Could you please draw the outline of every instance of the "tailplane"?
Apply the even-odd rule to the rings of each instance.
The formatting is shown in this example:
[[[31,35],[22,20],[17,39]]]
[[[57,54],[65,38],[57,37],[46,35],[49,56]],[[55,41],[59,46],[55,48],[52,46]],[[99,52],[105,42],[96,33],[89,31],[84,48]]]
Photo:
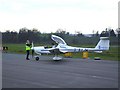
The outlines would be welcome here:
[[[100,37],[100,40],[96,46],[95,49],[103,51],[104,50],[109,50],[109,44],[110,42],[108,38],[110,37]]]

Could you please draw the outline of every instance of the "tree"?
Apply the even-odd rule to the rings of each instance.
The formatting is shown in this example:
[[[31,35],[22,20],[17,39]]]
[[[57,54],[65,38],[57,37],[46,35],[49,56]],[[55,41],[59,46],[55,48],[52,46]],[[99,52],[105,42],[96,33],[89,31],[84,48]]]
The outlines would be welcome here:
[[[76,33],[78,37],[83,36],[83,35],[80,31],[76,31]]]
[[[110,35],[110,31],[109,33],[110,29],[109,28],[109,31],[107,27],[104,32],[103,30],[102,33],[101,32],[100,37],[109,37]]]
[[[18,41],[17,42],[18,38],[18,33],[15,31],[11,31],[7,30],[6,32],[2,33],[2,39],[3,43],[17,43]]]
[[[115,37],[116,37],[116,35],[113,29],[111,30],[110,31],[110,36]]]
[[[28,38],[28,30],[25,26],[23,29],[22,27],[19,31],[18,39],[19,43],[21,43],[26,42],[26,41]]]
[[[106,35],[106,31],[102,31],[100,35],[100,37],[105,37]]]
[[[120,35],[120,28],[118,28],[116,29],[117,35],[118,38]]]
[[[99,36],[99,31],[97,31],[96,34],[96,36]]]
[[[92,34],[93,32],[92,36],[94,37],[94,35],[95,31],[93,29]]]

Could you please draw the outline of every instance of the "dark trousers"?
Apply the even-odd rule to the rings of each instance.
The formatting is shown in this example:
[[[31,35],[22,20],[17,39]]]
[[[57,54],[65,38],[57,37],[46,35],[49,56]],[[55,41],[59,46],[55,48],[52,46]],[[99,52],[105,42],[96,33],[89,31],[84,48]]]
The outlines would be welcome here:
[[[30,50],[26,50],[26,59],[29,59]]]

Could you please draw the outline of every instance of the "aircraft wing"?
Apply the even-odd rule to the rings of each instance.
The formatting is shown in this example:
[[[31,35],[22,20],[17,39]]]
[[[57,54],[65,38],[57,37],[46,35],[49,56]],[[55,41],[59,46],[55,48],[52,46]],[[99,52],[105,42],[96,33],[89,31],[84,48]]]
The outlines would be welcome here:
[[[60,52],[59,48],[47,48],[49,49],[44,49],[44,51],[48,51],[53,54],[59,54]]]

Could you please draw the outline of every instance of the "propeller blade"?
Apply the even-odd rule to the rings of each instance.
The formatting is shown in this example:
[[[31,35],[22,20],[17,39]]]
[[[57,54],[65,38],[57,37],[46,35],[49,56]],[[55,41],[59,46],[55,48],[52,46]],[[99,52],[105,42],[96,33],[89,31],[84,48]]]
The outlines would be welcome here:
[[[32,41],[32,46],[31,51],[32,49],[32,57],[34,57],[34,45]]]
[[[32,49],[32,57],[34,57],[34,49]]]

